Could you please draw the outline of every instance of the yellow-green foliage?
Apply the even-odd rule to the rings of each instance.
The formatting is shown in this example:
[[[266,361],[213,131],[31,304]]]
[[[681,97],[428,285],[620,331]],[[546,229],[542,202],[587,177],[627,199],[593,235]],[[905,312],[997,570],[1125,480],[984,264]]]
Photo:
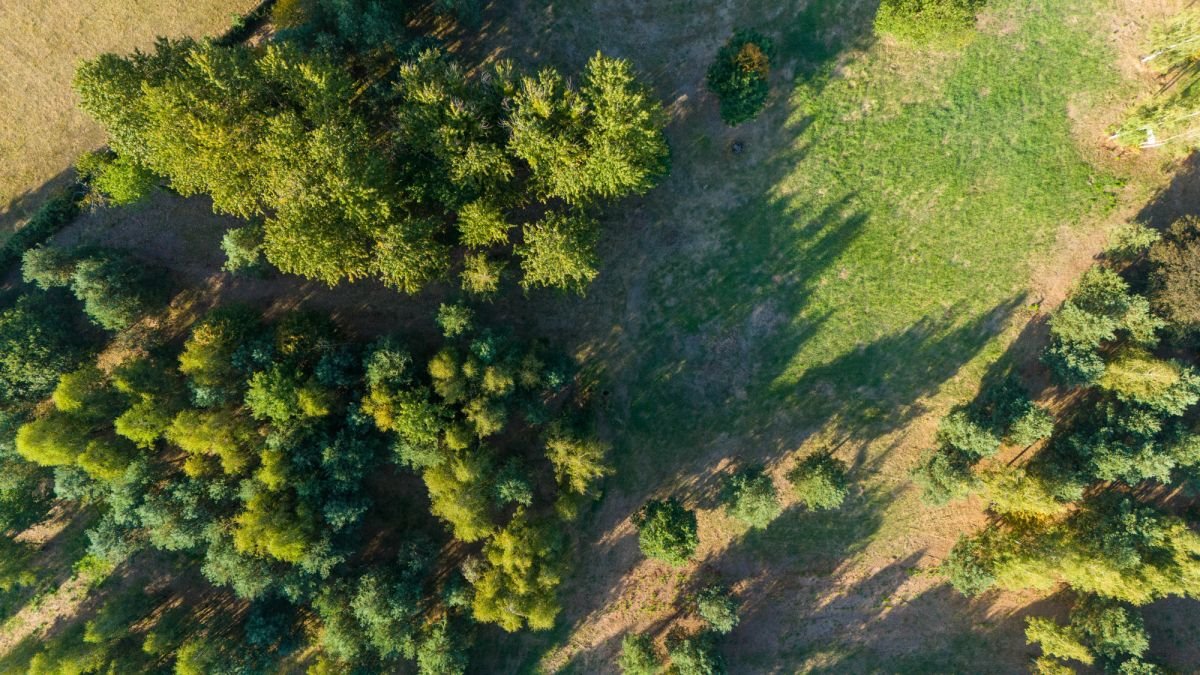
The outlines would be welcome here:
[[[243,336],[240,324],[236,317],[226,314],[210,314],[205,320],[195,326],[189,336],[179,357],[179,370],[201,387],[218,387],[225,386],[237,380],[238,374],[231,364],[231,358],[234,350],[238,347]]]
[[[484,545],[483,554],[488,564],[487,568],[475,582],[474,615],[478,621],[496,623],[511,633],[526,626],[534,630],[545,630],[551,628],[560,609],[556,594],[557,587],[561,581],[561,570],[554,535],[545,525],[530,524],[523,512],[518,512],[506,527],[498,532]]]
[[[84,451],[77,457],[76,462],[80,467],[90,475],[101,480],[114,480],[123,474],[136,454],[136,449],[130,444],[119,439],[101,438],[89,441]]]
[[[460,451],[450,460],[426,469],[423,477],[429,493],[432,513],[450,524],[455,538],[467,542],[477,541],[489,535],[495,529],[490,517],[490,497],[488,485],[490,478],[491,463],[481,451]]]
[[[70,373],[64,374],[60,379],[52,395],[52,399],[57,409],[64,412],[77,413],[85,415],[96,415],[97,411],[90,409],[92,404],[107,387],[107,382],[103,373],[92,364]]]
[[[507,414],[503,404],[499,401],[482,396],[470,400],[463,408],[463,412],[474,428],[476,435],[480,438],[485,438],[502,430],[506,422]]]
[[[18,453],[27,460],[45,466],[60,466],[72,464],[81,453],[86,449],[90,428],[87,423],[74,416],[58,411],[53,411],[47,415],[21,426],[16,433],[15,446]]]
[[[213,410],[185,410],[175,417],[165,434],[169,441],[192,455],[210,455],[219,458],[223,472],[232,475],[240,474],[249,466],[254,454],[251,444],[255,436],[253,427],[241,416],[233,410],[225,408]]]
[[[508,231],[513,226],[506,221],[503,212],[495,205],[483,200],[476,200],[465,205],[459,210],[457,223],[462,243],[470,247],[481,248],[506,243],[508,239]]]
[[[557,428],[552,430],[546,441],[546,456],[554,468],[556,480],[562,489],[581,495],[588,494],[597,481],[613,473],[612,467],[606,463],[607,446],[596,438],[583,438],[562,428]]]
[[[246,504],[245,510],[236,516],[233,537],[235,547],[242,552],[268,556],[287,562],[296,563],[303,559],[313,543],[314,538],[307,518],[300,514],[277,492],[263,491],[254,495]]]
[[[1046,655],[1058,658],[1078,661],[1090,666],[1094,661],[1094,656],[1091,652],[1081,641],[1075,631],[1069,627],[1061,626],[1049,619],[1042,617],[1029,617],[1026,621],[1026,636],[1028,644],[1039,644]]]
[[[1179,365],[1174,362],[1156,358],[1146,349],[1135,347],[1125,347],[1106,363],[1105,371],[1098,380],[1099,385],[1135,401],[1154,401],[1166,393],[1180,380],[1181,372]]]
[[[435,391],[448,403],[457,403],[465,398],[467,391],[467,385],[460,367],[458,357],[452,349],[444,348],[432,357],[428,365],[428,371],[432,379]]]
[[[980,481],[991,510],[1003,515],[1047,518],[1062,515],[1068,506],[1055,498],[1044,479],[1036,475],[1032,475],[1020,468],[1000,468],[983,474]]]

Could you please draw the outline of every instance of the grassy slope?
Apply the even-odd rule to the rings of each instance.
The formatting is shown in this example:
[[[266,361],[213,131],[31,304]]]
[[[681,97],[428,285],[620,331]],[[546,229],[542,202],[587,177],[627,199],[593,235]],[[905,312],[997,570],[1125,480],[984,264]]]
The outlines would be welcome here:
[[[229,26],[232,17],[253,7],[256,0],[198,0],[136,3],[125,0],[100,0],[83,4],[58,0],[32,0],[0,3],[0,119],[7,120],[0,132],[0,233],[10,230],[44,199],[43,185],[60,177],[79,154],[103,143],[101,130],[79,108],[70,84],[77,62],[107,51],[124,52],[151,45],[155,36],[219,34]]]
[[[1119,8],[1104,0],[993,0],[981,20],[980,36],[958,53],[933,53],[869,39],[870,3],[615,3],[527,4],[489,26],[509,55],[575,64],[596,48],[631,58],[648,72],[673,114],[674,175],[656,192],[613,219],[603,275],[582,310],[568,302],[547,302],[548,326],[577,332],[583,356],[595,367],[620,473],[583,537],[583,566],[572,581],[562,632],[536,641],[515,662],[588,672],[608,667],[626,629],[665,633],[694,583],[715,572],[736,586],[744,603],[745,623],[725,643],[735,672],[806,667],[841,672],[971,668],[985,658],[997,670],[1020,669],[1027,656],[1019,613],[1033,598],[1003,598],[974,606],[919,571],[940,559],[959,532],[980,522],[977,503],[932,511],[919,503],[907,477],[939,411],[971,392],[986,369],[1033,316],[1042,292],[1030,288],[1031,262],[1055,254],[1087,260],[1095,250],[1049,251],[1064,229],[1091,230],[1146,196],[1161,176],[1136,178],[1115,162],[1093,165],[1104,130],[1093,122],[1119,109],[1137,87],[1119,74],[1108,23]],[[715,498],[720,474],[736,463],[765,462],[780,480],[795,454],[830,441],[853,467],[859,490],[841,513],[817,516],[792,507],[765,531],[748,533],[721,515]],[[761,120],[733,131],[721,126],[701,82],[709,57],[733,27],[750,25],[774,35],[783,49],[775,100]],[[701,511],[702,564],[679,575],[640,558],[627,517],[648,495],[682,495]],[[537,47],[520,46],[533,33]]]

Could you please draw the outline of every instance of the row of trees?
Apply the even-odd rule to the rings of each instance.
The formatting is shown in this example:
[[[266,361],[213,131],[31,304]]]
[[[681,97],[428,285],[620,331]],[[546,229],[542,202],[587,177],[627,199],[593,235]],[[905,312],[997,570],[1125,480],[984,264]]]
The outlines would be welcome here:
[[[472,77],[440,50],[362,38],[375,50],[357,58],[298,28],[261,48],[160,39],[153,51],[124,57],[108,54],[82,64],[74,80],[85,110],[106,127],[115,157],[89,163],[94,184],[116,204],[135,201],[148,185],[145,176],[162,176],[179,194],[209,194],[216,211],[263,220],[261,249],[267,261],[284,271],[334,284],[371,276],[410,294],[457,268],[464,290],[484,297],[495,292],[514,254],[524,288],[543,286],[581,290],[597,275],[595,251],[599,230],[594,208],[603,202],[648,191],[667,171],[667,149],[662,131],[666,119],[660,105],[636,79],[628,62],[597,55],[589,61],[577,88],[552,68],[525,75],[506,62],[495,64],[483,76]]]
[[[1126,673],[1159,672],[1143,658],[1149,642],[1135,607],[1169,596],[1196,597],[1200,573],[1200,538],[1183,516],[1183,505],[1167,497],[1177,488],[1192,485],[1200,467],[1200,437],[1195,430],[1200,381],[1190,358],[1197,334],[1188,314],[1198,300],[1194,258],[1195,228],[1185,222],[1171,229],[1166,238],[1136,227],[1110,255],[1110,262],[1089,270],[1050,321],[1050,342],[1042,357],[1058,384],[1075,393],[1056,424],[1022,396],[1013,397],[1011,381],[984,392],[978,403],[948,417],[938,435],[944,448],[919,470],[929,496],[937,503],[980,490],[996,518],[984,530],[960,539],[942,566],[954,587],[971,596],[991,589],[1049,589],[1063,584],[1076,593],[1076,605],[1066,626],[1041,618],[1030,619],[1027,637],[1044,651],[1037,665],[1042,672],[1062,672],[1068,660]],[[996,454],[1002,438],[1022,446],[1049,436],[1044,446],[1026,463],[972,470],[973,461]]]

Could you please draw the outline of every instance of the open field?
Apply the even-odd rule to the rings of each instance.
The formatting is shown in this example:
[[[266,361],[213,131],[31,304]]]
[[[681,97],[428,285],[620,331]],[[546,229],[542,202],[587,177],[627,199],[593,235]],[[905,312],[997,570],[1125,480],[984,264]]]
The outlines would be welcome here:
[[[489,7],[479,33],[446,35],[467,59],[505,57],[577,68],[597,49],[637,63],[671,113],[672,173],[662,186],[607,216],[600,277],[583,300],[545,292],[508,295],[481,311],[526,333],[568,343],[584,367],[617,468],[602,501],[579,523],[575,571],[564,587],[566,608],[553,632],[515,637],[485,628],[477,652],[488,672],[612,672],[622,636],[630,630],[664,636],[696,588],[717,576],[732,585],[743,604],[742,625],[721,644],[732,672],[1023,672],[1036,650],[1024,644],[1022,616],[1061,611],[1055,597],[995,593],[971,602],[928,573],[961,534],[987,518],[975,499],[938,509],[921,504],[908,476],[947,407],[972,396],[983,377],[1014,364],[1040,386],[1032,365],[1048,315],[1119,224],[1137,218],[1161,225],[1196,200],[1197,175],[1154,157],[1120,152],[1106,145],[1107,127],[1150,86],[1134,55],[1148,21],[1184,4],[1174,0],[990,0],[971,44],[951,53],[916,49],[872,37],[873,0],[786,2],[714,0],[514,0]],[[125,246],[174,271],[178,284],[204,291],[207,304],[245,302],[270,310],[304,307],[331,313],[357,335],[434,332],[431,311],[450,292],[443,286],[412,299],[368,283],[328,289],[281,274],[259,279],[221,273],[220,236],[233,220],[209,214],[207,201],[161,195],[131,211],[105,210],[81,218],[55,241]],[[742,465],[764,463],[785,495],[784,475],[796,458],[826,446],[851,465],[855,488],[841,511],[815,514],[792,504],[765,531],[751,531],[722,514],[717,498],[721,476]],[[14,162],[0,176],[0,197],[51,178],[100,136],[75,108],[64,83],[57,100],[4,96],[0,109],[15,119],[33,119],[26,106],[50,106],[36,124],[63,125],[57,136],[27,123],[0,142],[3,153],[44,159]],[[721,123],[703,77],[712,54],[737,27],[752,27],[774,36],[782,53],[768,110],[760,119],[732,130]],[[700,559],[679,571],[641,556],[629,517],[648,497],[676,495],[700,512]],[[143,43],[155,34],[213,32],[248,3],[210,0],[177,15],[146,17],[145,34],[107,35],[99,22],[95,39],[70,58]],[[1193,601],[1174,600],[1147,608],[1154,660],[1181,668],[1194,663],[1200,620]],[[0,9],[0,27],[20,25],[19,9]],[[8,228],[26,203],[18,198],[0,217]]]
[[[11,231],[41,203],[48,183],[55,186],[79,155],[104,143],[102,130],[79,108],[70,84],[78,61],[111,51],[123,52],[150,46],[157,36],[214,35],[228,28],[233,18],[257,4],[252,0],[200,0],[184,2],[129,2],[125,0],[104,0],[84,4],[41,0],[34,2],[7,2],[0,6],[0,117],[8,121],[0,137],[0,233]]]

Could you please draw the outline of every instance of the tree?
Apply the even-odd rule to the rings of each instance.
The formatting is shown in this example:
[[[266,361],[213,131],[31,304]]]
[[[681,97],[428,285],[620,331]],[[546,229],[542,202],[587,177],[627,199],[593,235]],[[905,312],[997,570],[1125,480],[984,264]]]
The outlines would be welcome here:
[[[804,505],[813,510],[824,510],[838,508],[844,501],[848,491],[845,464],[829,455],[818,453],[809,457],[795,467],[788,475],[798,498]]]
[[[461,638],[452,632],[445,619],[426,628],[417,645],[416,658],[419,674],[424,675],[460,675],[466,671],[467,659],[461,643]]]
[[[769,94],[768,76],[774,52],[773,41],[754,31],[738,31],[722,46],[707,73],[707,86],[718,98],[720,105],[720,116],[729,126],[735,126],[756,117],[765,105]]]
[[[61,300],[50,294],[32,293],[20,297],[13,306],[0,311],[0,402],[7,403],[36,401],[43,398],[53,390],[60,376],[78,366],[85,355],[88,342],[86,334],[75,329],[71,322],[63,320],[70,310]]]
[[[707,622],[712,630],[722,634],[728,633],[734,629],[739,622],[737,601],[727,588],[718,584],[705,587],[698,595],[696,600],[697,610],[701,618]]]
[[[722,497],[727,515],[747,524],[753,528],[759,529],[767,527],[782,511],[773,481],[764,472],[762,466],[753,466],[725,478]]]
[[[98,249],[82,254],[75,266],[71,283],[72,292],[84,303],[84,312],[103,328],[110,330],[121,330],[166,303],[166,287],[164,272],[160,269],[135,260],[124,254],[109,250]]]
[[[484,545],[483,552],[487,567],[475,582],[474,616],[479,621],[496,623],[511,633],[525,626],[535,630],[551,629],[561,608],[555,592],[562,579],[562,541],[549,524],[532,522],[523,511],[518,511],[508,525],[494,534]]]
[[[264,264],[263,255],[264,229],[261,224],[253,224],[230,229],[223,235],[221,247],[227,259],[222,269],[232,273],[254,273],[259,271]]]
[[[618,662],[623,675],[656,675],[661,669],[653,646],[653,642],[649,636],[638,634],[626,634],[622,640],[622,652]]]
[[[1151,290],[1150,297],[1153,307],[1176,328],[1191,332],[1200,327],[1200,219],[1193,217],[1185,217],[1172,224],[1167,235],[1150,246],[1149,254]]]
[[[572,90],[557,72],[545,68],[535,77],[521,77],[512,97],[510,151],[529,165],[537,188],[543,196],[562,199],[578,206],[598,199],[645,193],[666,172],[668,151],[661,131],[665,117],[660,105],[635,80],[628,62],[596,54],[588,63],[581,90]]]
[[[546,439],[546,456],[554,469],[556,480],[562,490],[579,495],[590,495],[596,483],[615,471],[606,461],[608,446],[595,437],[585,435],[563,423],[559,423],[552,425]]]
[[[521,260],[521,267],[524,275],[521,284],[524,288],[545,286],[580,292],[597,276],[595,247],[598,229],[593,221],[583,216],[552,213],[540,221],[525,225],[523,231],[523,243],[515,249]]]
[[[92,188],[94,194],[98,194],[102,200],[115,206],[125,206],[143,201],[149,197],[158,186],[159,178],[151,171],[130,158],[103,151],[96,151],[82,156],[75,166],[82,180]]]
[[[694,554],[699,543],[696,517],[694,512],[684,508],[682,504],[674,498],[663,500],[650,500],[633,517],[633,522],[639,533],[639,547],[646,556],[664,561],[675,566],[685,565]]]
[[[687,635],[678,632],[668,637],[668,647],[672,672],[681,675],[723,675],[726,671],[725,663],[717,649],[716,640],[712,633],[704,632],[694,635]]]

